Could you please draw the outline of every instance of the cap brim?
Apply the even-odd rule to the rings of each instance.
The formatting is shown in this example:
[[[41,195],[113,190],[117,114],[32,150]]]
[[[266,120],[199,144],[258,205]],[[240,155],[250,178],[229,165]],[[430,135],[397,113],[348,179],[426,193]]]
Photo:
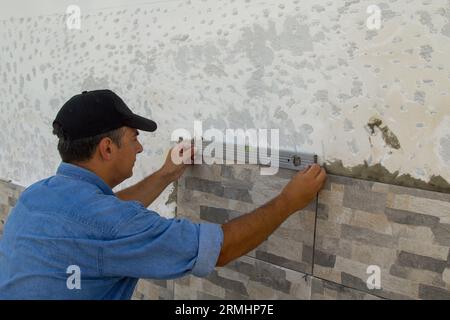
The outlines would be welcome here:
[[[157,128],[157,124],[153,121],[135,114],[133,114],[130,118],[125,121],[125,124],[130,127],[133,128],[145,131],[154,132]]]

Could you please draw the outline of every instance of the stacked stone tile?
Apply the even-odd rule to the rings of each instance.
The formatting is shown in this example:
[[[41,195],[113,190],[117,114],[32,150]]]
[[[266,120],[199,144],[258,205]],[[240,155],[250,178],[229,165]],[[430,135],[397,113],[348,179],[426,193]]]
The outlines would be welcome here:
[[[173,293],[174,295],[174,284],[172,280],[158,280],[140,279],[136,287],[131,300],[173,300],[174,298]]]
[[[24,188],[15,184],[1,180],[0,181],[0,238],[3,233],[3,228],[9,214],[9,213],[14,206]]]
[[[319,195],[307,208],[294,214],[287,220],[263,243],[253,251],[222,268],[218,268],[206,278],[188,277],[167,281],[140,279],[132,299],[450,299],[450,194],[427,191],[332,175],[328,175],[327,183]],[[223,223],[255,209],[275,196],[296,172],[282,169],[274,176],[260,176],[258,166],[252,165],[193,166],[178,182],[177,207],[177,216],[199,222]],[[17,200],[23,188],[0,180],[0,235],[9,212]],[[369,289],[367,283],[369,266],[377,266],[381,272],[381,288]]]
[[[174,282],[174,298],[263,299],[450,299],[450,194],[419,190],[350,178],[328,175],[327,184],[319,195],[316,209],[316,203],[290,217],[280,228],[255,250],[223,268],[217,268],[213,274],[204,279],[188,277]],[[296,172],[282,169],[274,176],[260,176],[258,166],[240,165],[195,166],[179,181],[178,194],[178,216],[200,221],[222,223],[256,208],[274,197]],[[380,288],[368,289],[367,281],[371,275],[368,266],[377,266],[380,271]]]
[[[450,299],[450,195],[441,193],[420,190],[335,176],[330,176],[324,190],[320,193],[317,215],[317,222],[314,275],[324,279],[389,299]],[[381,289],[368,290],[366,283],[368,265],[377,265],[381,270]],[[326,259],[317,259],[323,255]]]

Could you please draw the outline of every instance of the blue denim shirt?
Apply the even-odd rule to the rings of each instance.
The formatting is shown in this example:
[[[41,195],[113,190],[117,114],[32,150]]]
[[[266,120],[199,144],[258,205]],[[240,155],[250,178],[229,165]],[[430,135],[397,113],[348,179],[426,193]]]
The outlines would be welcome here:
[[[194,223],[185,219],[167,219],[147,209],[137,201],[124,201],[117,198],[109,186],[99,177],[89,170],[62,161],[56,175],[35,183],[23,192],[10,214],[0,241],[0,299],[130,299],[139,278],[160,279],[173,279],[189,274],[201,277],[208,275],[215,267],[223,241],[223,233],[220,225],[208,223]],[[79,287],[75,280],[79,274]],[[79,268],[78,274],[73,268]]]

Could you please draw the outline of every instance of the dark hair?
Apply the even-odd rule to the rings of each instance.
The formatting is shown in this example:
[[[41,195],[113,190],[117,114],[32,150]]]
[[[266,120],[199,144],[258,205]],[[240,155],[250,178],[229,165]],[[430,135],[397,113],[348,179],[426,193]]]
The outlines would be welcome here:
[[[53,134],[59,137],[59,139],[57,148],[62,159],[62,161],[69,163],[86,161],[92,158],[97,147],[101,140],[106,137],[110,138],[114,144],[121,148],[121,140],[125,132],[124,128],[120,128],[104,133],[91,137],[72,140],[66,137],[62,128],[56,124],[53,127]]]

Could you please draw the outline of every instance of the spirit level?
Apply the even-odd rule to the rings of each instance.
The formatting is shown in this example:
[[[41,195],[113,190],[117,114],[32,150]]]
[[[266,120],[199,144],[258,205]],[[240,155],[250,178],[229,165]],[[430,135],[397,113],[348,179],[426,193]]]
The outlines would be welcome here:
[[[273,162],[278,160],[278,166],[281,168],[300,171],[315,163],[318,163],[318,157],[316,154],[300,153],[291,151],[281,150],[274,152],[270,149],[265,149],[257,147],[253,147],[246,145],[241,145],[225,143],[221,143],[212,141],[206,141],[202,139],[202,145],[201,143],[203,159],[206,158],[221,160],[221,163],[230,164],[246,164],[269,165],[273,165]],[[220,148],[220,144],[222,144],[222,155],[218,152]],[[200,146],[195,144],[194,140],[191,140],[191,143],[198,148]],[[178,142],[182,141],[181,136]],[[208,151],[205,153],[205,149]]]

